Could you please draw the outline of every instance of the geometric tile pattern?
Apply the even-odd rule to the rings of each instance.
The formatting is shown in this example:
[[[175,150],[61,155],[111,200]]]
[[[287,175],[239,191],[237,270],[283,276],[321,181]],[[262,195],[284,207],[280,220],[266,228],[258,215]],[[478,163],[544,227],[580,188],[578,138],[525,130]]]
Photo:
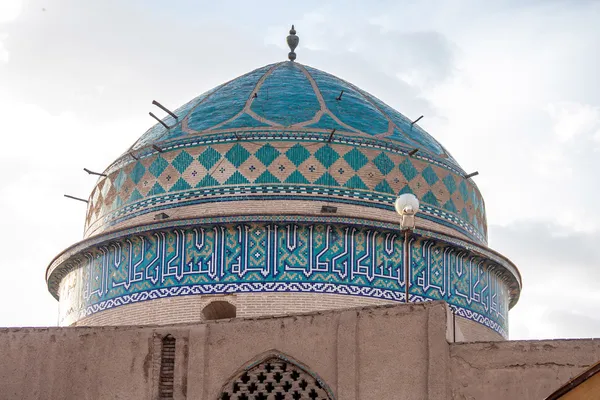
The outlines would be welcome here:
[[[458,168],[457,164],[443,147],[425,131],[406,117],[370,94],[343,80],[319,70],[294,62],[283,62],[259,68],[224,84],[194,99],[175,111],[176,120],[170,116],[162,120],[171,128],[167,129],[160,124],[153,126],[132,146],[131,151],[167,141],[175,141],[201,133],[220,132],[261,128],[303,128],[315,131],[330,131],[334,129],[341,133],[349,133],[364,137],[377,137],[411,149],[416,148],[439,161]],[[377,164],[385,169],[385,160],[383,156]]]
[[[432,163],[428,160],[383,148],[322,141],[262,140],[234,140],[223,143],[189,146],[152,154],[129,163],[100,179],[90,198],[86,223],[87,227],[119,220],[150,211],[159,206],[164,209],[167,198],[177,195],[189,202],[201,198],[203,202],[223,200],[226,188],[231,188],[228,196],[242,200],[268,192],[270,198],[279,195],[289,198],[309,197],[333,188],[344,202],[362,201],[377,202],[391,208],[394,196],[404,193],[414,193],[421,201],[424,211],[434,215],[442,214],[476,242],[485,242],[487,228],[483,201],[476,187],[454,171]],[[178,207],[178,202],[172,202],[168,207]],[[289,191],[294,188],[298,189],[290,196]],[[333,195],[330,200],[337,201]]]
[[[286,360],[283,356],[277,357],[273,356],[246,369],[225,385],[217,399],[222,400],[248,400],[252,399],[263,400],[307,399],[316,400],[329,400],[334,398],[319,380],[300,366]]]
[[[357,226],[319,223],[249,222],[230,224],[216,224],[164,229],[128,236],[90,248],[79,255],[79,264],[61,280],[59,291],[62,318],[75,318],[133,302],[177,295],[272,291],[334,293],[404,301],[405,281],[403,259],[404,245],[403,237],[399,232]],[[507,282],[499,273],[501,269],[488,260],[455,246],[422,237],[416,237],[409,242],[408,256],[411,261],[409,292],[412,298],[443,300],[460,310],[465,316],[506,336],[509,295]]]

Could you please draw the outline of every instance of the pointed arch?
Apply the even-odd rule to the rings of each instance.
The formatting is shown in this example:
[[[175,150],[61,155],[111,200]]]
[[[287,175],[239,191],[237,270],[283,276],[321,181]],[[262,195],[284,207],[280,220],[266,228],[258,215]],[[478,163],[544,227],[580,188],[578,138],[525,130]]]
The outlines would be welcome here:
[[[252,399],[267,400],[290,400],[299,399],[322,400],[335,400],[333,393],[327,384],[316,374],[303,364],[289,356],[277,351],[269,351],[258,356],[236,372],[220,390],[218,400],[248,400]]]

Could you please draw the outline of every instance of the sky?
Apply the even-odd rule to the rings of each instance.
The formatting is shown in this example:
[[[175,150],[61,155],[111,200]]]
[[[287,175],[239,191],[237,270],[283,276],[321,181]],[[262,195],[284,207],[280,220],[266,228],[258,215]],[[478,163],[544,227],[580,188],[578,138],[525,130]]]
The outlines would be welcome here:
[[[293,22],[300,38],[297,60],[350,81],[413,119],[425,115],[419,124],[441,142],[467,171],[480,171],[475,179],[487,203],[490,247],[509,257],[520,269],[523,279],[522,297],[510,313],[510,339],[600,337],[600,208],[596,206],[600,192],[600,26],[600,2],[583,0],[433,1],[376,0],[364,1],[162,1],[0,0],[0,175],[1,239],[0,326],[56,326],[58,303],[48,294],[43,274],[52,257],[82,238],[86,204],[63,198],[64,193],[87,198],[97,180],[82,169],[103,170],[155,122],[147,115],[153,99],[173,109],[208,89],[261,66],[287,59],[285,39]]]

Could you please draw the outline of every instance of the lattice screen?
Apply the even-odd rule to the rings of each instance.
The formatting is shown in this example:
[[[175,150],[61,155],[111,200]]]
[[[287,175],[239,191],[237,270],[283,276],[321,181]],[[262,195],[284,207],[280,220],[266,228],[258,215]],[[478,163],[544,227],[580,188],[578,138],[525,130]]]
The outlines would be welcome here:
[[[274,357],[266,360],[240,374],[224,387],[218,400],[298,400],[302,399],[317,400],[333,400],[319,381],[296,365],[279,358]]]

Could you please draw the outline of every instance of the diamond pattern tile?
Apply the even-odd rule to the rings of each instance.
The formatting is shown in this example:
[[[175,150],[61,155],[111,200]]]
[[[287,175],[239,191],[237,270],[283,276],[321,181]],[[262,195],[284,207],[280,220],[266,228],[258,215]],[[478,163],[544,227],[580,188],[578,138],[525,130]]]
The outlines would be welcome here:
[[[360,170],[363,166],[367,164],[369,160],[363,153],[356,148],[353,149],[346,153],[343,157],[345,161],[349,164],[354,171]]]
[[[431,191],[427,191],[423,197],[422,196],[422,201],[426,203],[437,207],[438,205],[439,207],[439,202],[435,196]]]
[[[310,157],[310,152],[303,146],[299,144],[296,144],[286,151],[286,155],[289,160],[297,167],[299,166]]]
[[[221,154],[212,147],[208,147],[202,152],[198,158],[198,161],[209,171],[221,158]]]
[[[361,170],[360,175],[363,181],[370,189],[374,189],[384,178],[384,177],[380,170],[371,162],[364,166]]]
[[[136,184],[139,182],[143,175],[145,171],[145,167],[143,166],[142,162],[138,161],[139,162],[136,162],[134,167],[130,173],[129,178]]]
[[[268,143],[258,149],[254,154],[257,159],[265,166],[267,167],[280,155],[280,151],[275,148],[270,144]]]
[[[414,177],[418,175],[419,172],[416,170],[411,161],[408,157],[400,164],[399,165],[399,169],[407,181],[411,181]]]
[[[372,161],[375,165],[383,175],[386,175],[393,170],[395,166],[392,160],[383,152],[382,152]]]
[[[161,184],[161,185],[166,191],[170,191],[173,185],[175,185],[180,177],[180,173],[173,166],[169,164],[164,170],[162,174],[160,175],[158,180]]]
[[[293,165],[291,165],[286,155],[281,155],[273,161],[267,169],[281,182],[285,180],[295,169]]]
[[[430,189],[434,193],[440,204],[443,204],[449,200],[450,200],[450,194],[444,183],[440,180],[438,180],[435,184],[431,185]]]
[[[233,165],[237,168],[243,163],[250,157],[251,153],[239,144],[235,144],[225,155],[225,158]]]
[[[190,184],[182,178],[179,178],[175,183],[170,189],[171,190],[168,191],[173,192],[192,189],[191,188]]]
[[[127,178],[127,176],[124,170],[120,170],[117,175],[115,179],[113,181],[113,185],[117,191],[121,190],[121,189]]]
[[[226,159],[222,159],[219,164],[214,166],[210,171],[210,173],[220,184],[224,184],[229,178],[232,175],[236,172],[236,167],[230,162]]]
[[[388,182],[385,179],[375,186],[374,191],[389,194],[395,194],[394,190],[391,187]]]
[[[185,171],[181,176],[189,183],[191,187],[195,187],[204,177],[208,172],[206,169],[198,160],[194,159],[189,165]]]
[[[394,193],[398,194],[401,189],[408,183],[406,179],[404,177],[399,170],[395,169],[389,174],[388,174],[386,178],[388,182]]]
[[[335,179],[329,172],[326,172],[313,183],[317,185],[330,186],[339,186],[338,182]]]
[[[357,175],[355,175],[349,179],[344,185],[346,187],[351,189],[355,189],[368,190],[368,188],[361,178]]]
[[[459,185],[459,191],[461,195],[464,202],[467,202],[469,198],[469,193],[465,180],[462,180],[460,184]]]
[[[353,196],[360,196],[359,191],[369,190],[382,194],[395,195],[405,193],[413,193],[425,204],[438,207],[485,230],[485,219],[481,217],[483,210],[483,203],[471,184],[455,174],[421,159],[408,157],[374,148],[350,146],[345,144],[317,142],[308,143],[228,142],[168,151],[127,164],[122,170],[110,173],[109,177],[99,183],[92,193],[88,213],[90,224],[110,211],[133,201],[169,192],[229,185],[239,186],[284,184],[291,185],[314,185],[358,190]]]
[[[413,194],[419,198],[420,199],[422,199],[423,195],[428,191],[430,186],[427,182],[422,175],[418,175],[413,179],[409,182],[408,186],[409,186]]]
[[[443,208],[448,211],[453,213],[457,213],[458,211],[455,205],[452,201],[453,200],[448,200],[447,202],[443,204]]]
[[[285,183],[294,184],[298,184],[302,185],[311,183],[297,170],[296,170],[286,178]]]
[[[311,183],[318,179],[323,173],[327,171],[327,169],[313,156],[309,156],[297,169],[299,172],[301,174]]]
[[[443,181],[451,196],[455,192],[457,188],[456,183],[454,179],[451,174],[448,174],[443,180]]]
[[[241,165],[238,168],[241,174],[249,180],[247,181],[253,182],[266,170],[265,166],[256,156],[252,155]],[[274,160],[271,160],[270,164]]]
[[[439,179],[437,175],[430,166],[428,166],[422,171],[422,175],[429,185],[432,185],[436,183]]]
[[[238,171],[235,171],[227,180],[224,184],[227,185],[243,185],[251,183]]]
[[[344,158],[340,158],[334,163],[333,163],[329,169],[330,174],[335,178],[339,185],[345,185],[343,184],[355,174],[354,170],[347,162]]]
[[[194,160],[194,158],[188,153],[184,150],[183,150],[175,157],[171,163],[180,173],[183,173],[190,165]]]
[[[271,173],[270,171],[266,170],[254,181],[254,183],[259,184],[272,184],[281,183],[280,179]]]
[[[165,191],[163,187],[157,182],[156,182],[149,191],[148,193],[148,197],[149,196],[159,195],[165,193]]]
[[[163,157],[159,154],[149,167],[149,170],[155,177],[159,177],[165,169],[169,164]]]
[[[314,155],[317,160],[326,168],[328,168],[339,158],[339,154],[329,145],[325,145],[316,151]]]
[[[144,196],[148,195],[149,190],[150,190],[156,181],[157,179],[150,171],[146,170],[146,171],[142,177],[137,185],[137,188],[140,193]]]

